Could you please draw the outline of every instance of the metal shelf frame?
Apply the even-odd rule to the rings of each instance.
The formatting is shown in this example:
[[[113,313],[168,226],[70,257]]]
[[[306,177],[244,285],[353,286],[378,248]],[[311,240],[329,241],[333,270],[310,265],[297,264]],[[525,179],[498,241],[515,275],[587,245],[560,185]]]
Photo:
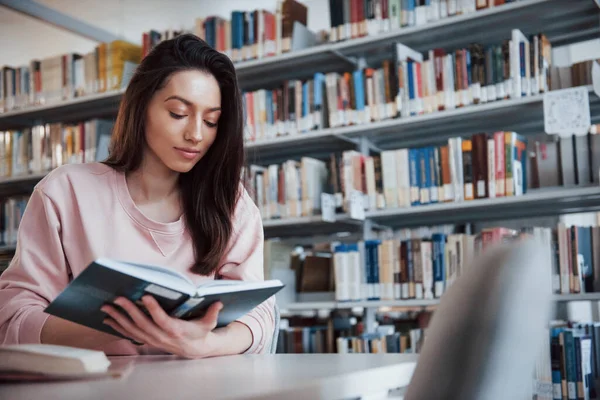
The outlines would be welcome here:
[[[282,313],[291,313],[305,311],[330,310],[351,309],[357,308],[374,309],[380,309],[380,311],[388,311],[392,308],[418,308],[435,307],[441,302],[439,297],[434,299],[417,299],[395,300],[368,300],[341,302],[335,301],[300,301],[281,305]],[[557,294],[553,295],[552,300],[557,303],[586,301],[596,301],[600,302],[600,291],[593,293],[567,294]]]

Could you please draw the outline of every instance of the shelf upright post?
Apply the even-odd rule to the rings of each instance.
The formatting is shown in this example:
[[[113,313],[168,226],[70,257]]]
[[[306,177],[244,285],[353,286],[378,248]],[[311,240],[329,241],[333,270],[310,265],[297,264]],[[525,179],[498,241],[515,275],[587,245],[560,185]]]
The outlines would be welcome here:
[[[374,333],[376,329],[376,320],[377,310],[372,307],[364,307],[363,312],[363,319],[366,333]],[[372,144],[364,134],[359,137],[358,150],[362,155],[369,155],[372,148]],[[363,240],[369,240],[374,238],[373,221],[367,218],[363,222]],[[359,60],[359,67],[365,64],[364,57]]]

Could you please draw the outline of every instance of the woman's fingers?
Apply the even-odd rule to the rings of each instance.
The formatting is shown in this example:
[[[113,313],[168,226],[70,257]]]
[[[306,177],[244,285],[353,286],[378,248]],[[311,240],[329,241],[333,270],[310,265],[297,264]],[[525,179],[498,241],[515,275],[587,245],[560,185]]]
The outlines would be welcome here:
[[[211,305],[208,309],[204,316],[197,321],[200,323],[209,331],[211,331],[215,329],[217,325],[219,312],[223,308],[223,304],[220,302],[216,302]]]
[[[126,336],[131,337],[139,341],[149,344],[155,342],[152,336],[138,327],[132,318],[129,317],[119,311],[113,306],[109,305],[105,305],[100,309],[107,314],[122,328],[127,332]]]
[[[155,324],[164,331],[171,337],[178,337],[182,334],[177,323],[179,321],[174,319],[167,314],[156,300],[156,299],[148,295],[142,296],[142,300],[152,319]]]

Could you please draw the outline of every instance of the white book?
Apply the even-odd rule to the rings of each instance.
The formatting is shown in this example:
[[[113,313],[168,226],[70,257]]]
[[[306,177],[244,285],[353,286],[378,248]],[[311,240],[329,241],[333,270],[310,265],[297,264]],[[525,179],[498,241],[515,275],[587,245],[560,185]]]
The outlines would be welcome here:
[[[387,208],[395,208],[399,206],[398,201],[398,190],[397,185],[398,181],[397,176],[396,150],[381,151],[381,161],[383,181],[384,196]]]
[[[349,278],[348,274],[349,270],[349,261],[348,252],[344,250],[342,251],[337,251],[337,249],[334,253],[334,260],[335,286],[335,295],[336,301],[345,301],[350,300]]]
[[[397,182],[398,204],[399,207],[411,207],[410,192],[410,170],[408,150],[405,148],[396,150],[396,172]]]
[[[19,344],[17,345],[0,345],[0,371],[9,372],[42,374],[50,376],[74,376],[107,373],[111,363],[103,351],[91,350],[66,346],[46,344]]]
[[[510,52],[510,74],[512,82],[512,97],[519,98],[523,96],[523,90],[527,88],[522,86],[524,83],[521,74],[521,65],[526,61],[521,59],[520,52],[520,43],[528,43],[528,40],[522,32],[518,29],[514,29],[511,31]]]
[[[421,241],[421,259],[423,270],[423,299],[433,299],[434,297],[433,291],[434,281],[433,273],[432,254],[432,242],[426,241]]]
[[[349,299],[356,301],[361,300],[361,291],[362,287],[361,280],[361,270],[360,253],[357,246],[350,248],[347,254],[348,264],[348,273]]]
[[[488,164],[487,169],[488,167],[488,198],[496,198],[496,184],[495,173],[496,169],[495,164],[496,157],[495,156],[495,141],[493,137],[487,140],[487,149],[488,153],[487,158]]]

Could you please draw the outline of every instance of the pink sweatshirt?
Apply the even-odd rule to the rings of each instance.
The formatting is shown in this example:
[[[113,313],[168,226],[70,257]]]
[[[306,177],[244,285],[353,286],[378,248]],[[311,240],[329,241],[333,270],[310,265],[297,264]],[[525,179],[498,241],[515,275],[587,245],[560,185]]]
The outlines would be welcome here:
[[[193,262],[193,249],[191,239],[181,219],[172,223],[162,223],[149,219],[138,209],[130,196],[124,175],[101,163],[66,165],[54,170],[35,187],[20,224],[16,253],[9,267],[0,277],[0,344],[39,343],[41,330],[48,316],[43,309],[93,260],[100,257],[166,266],[184,273],[197,283],[215,278],[196,275],[188,271]],[[245,191],[239,200],[235,211],[233,236],[217,273],[224,279],[247,280],[263,280],[263,229],[258,209]],[[275,298],[271,298],[239,320],[250,328],[254,341],[246,353],[268,353],[274,327],[273,307]],[[147,346],[137,346],[126,340],[120,340],[102,349],[109,355],[161,353]]]

